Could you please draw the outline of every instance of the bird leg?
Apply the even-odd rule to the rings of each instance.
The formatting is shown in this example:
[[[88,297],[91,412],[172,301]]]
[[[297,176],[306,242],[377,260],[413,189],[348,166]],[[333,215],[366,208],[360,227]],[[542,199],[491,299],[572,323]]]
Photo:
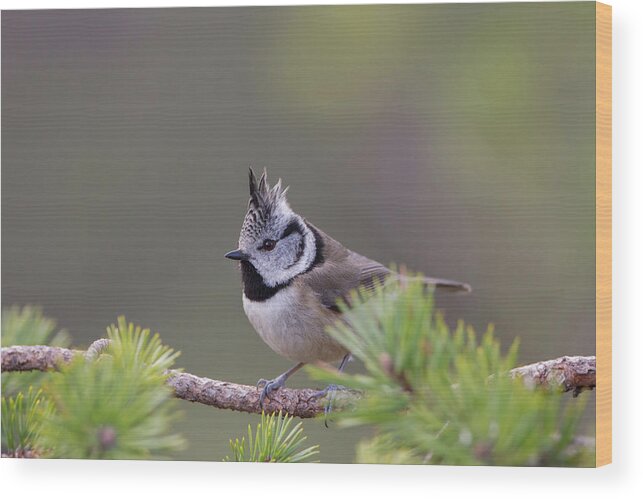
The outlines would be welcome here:
[[[337,389],[344,388],[334,384],[330,384],[324,389],[316,393],[315,396],[321,398],[328,395],[329,397],[328,401],[324,409],[324,424],[328,429],[328,417],[332,411],[332,406],[336,393]],[[343,357],[343,358],[338,367],[338,372],[341,374],[348,363],[352,358],[350,352]]]
[[[257,388],[262,388],[259,400],[260,407],[263,409],[264,399],[273,392],[284,386],[287,379],[306,364],[301,362],[299,363],[277,377],[271,380],[261,379],[257,382]]]

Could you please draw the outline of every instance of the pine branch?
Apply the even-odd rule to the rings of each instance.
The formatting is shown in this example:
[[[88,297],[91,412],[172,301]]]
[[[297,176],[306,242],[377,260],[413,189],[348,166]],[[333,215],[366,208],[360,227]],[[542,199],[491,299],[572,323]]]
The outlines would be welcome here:
[[[262,410],[259,404],[259,390],[254,386],[244,385],[201,377],[175,370],[171,370],[166,382],[173,388],[177,398],[225,409],[261,414]],[[539,362],[513,369],[510,374],[515,377],[521,377],[527,384],[557,386],[563,391],[572,391],[576,394],[585,389],[593,389],[596,384],[596,357],[567,356],[551,360]],[[87,358],[94,358],[109,344],[104,340],[97,340],[86,352],[50,346],[20,346],[2,347],[1,352],[1,372],[36,370],[40,371],[55,370],[59,365],[69,362],[75,355],[83,355]],[[324,411],[316,390],[283,388],[272,394],[270,399],[266,401],[264,408],[266,413],[280,412],[303,418],[311,418]]]
[[[172,371],[167,383],[175,389],[175,396],[182,399],[224,409],[230,409],[238,411],[261,414],[262,410],[259,404],[260,391],[254,386],[239,384],[200,377],[187,373]],[[295,389],[284,388],[272,393],[264,403],[264,412],[269,413],[280,412],[302,418],[311,418],[324,411],[322,406],[319,402],[318,390],[308,389]]]
[[[261,414],[262,410],[259,404],[259,391],[255,386],[245,385],[201,377],[171,369],[167,381],[168,385],[172,387],[177,398],[219,408],[251,413]],[[86,352],[56,347],[42,346],[15,346],[1,348],[2,372],[41,371],[55,370],[62,364],[70,362],[76,355],[83,355],[89,359],[94,359],[108,346],[108,340],[102,339],[93,343]],[[284,388],[271,394],[264,404],[265,413],[280,412],[303,418],[311,418],[323,411],[323,406],[319,403],[318,390],[308,389],[292,389]]]
[[[596,356],[564,356],[553,360],[543,361],[512,369],[511,374],[514,377],[520,377],[529,385],[551,385],[560,387],[561,390],[565,392],[574,390],[574,397],[586,389],[593,389],[596,384]]]

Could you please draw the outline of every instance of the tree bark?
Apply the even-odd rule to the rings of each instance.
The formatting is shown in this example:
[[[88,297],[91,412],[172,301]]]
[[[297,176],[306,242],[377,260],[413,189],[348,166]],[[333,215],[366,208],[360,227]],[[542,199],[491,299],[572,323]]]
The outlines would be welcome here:
[[[254,386],[244,385],[201,377],[179,371],[173,370],[168,373],[167,382],[178,398],[219,408],[259,414],[263,411],[259,404],[260,390]],[[596,357],[566,357],[540,362],[513,369],[510,374],[515,377],[521,377],[530,386],[543,385],[558,387],[563,391],[572,391],[576,394],[585,389],[593,389],[596,383]],[[106,340],[97,340],[86,352],[50,346],[20,346],[2,347],[1,352],[1,372],[29,371],[34,370],[45,371],[58,369],[61,365],[71,361],[77,355],[83,355],[89,359],[94,359],[108,344]],[[318,391],[310,389],[293,389],[283,388],[271,394],[264,404],[264,409],[267,413],[280,411],[302,418],[311,418],[322,412],[324,408],[318,396]]]
[[[553,360],[543,361],[512,369],[511,373],[512,377],[521,377],[527,385],[534,386],[541,385],[558,387],[564,392],[573,390],[575,395],[586,389],[593,389],[596,384],[596,356],[564,356]]]
[[[201,377],[171,369],[168,373],[167,383],[174,391],[176,398],[224,409],[261,414],[262,409],[259,403],[260,390],[256,387]],[[58,347],[42,346],[20,346],[2,347],[1,352],[1,372],[41,371],[58,370],[61,365],[70,362],[76,355],[84,355],[86,359],[94,360],[108,345],[108,340],[100,339],[93,343],[87,351],[72,350]],[[282,388],[272,393],[264,402],[263,410],[268,413],[281,411],[301,418],[311,418],[322,412],[324,408],[320,401],[319,390]]]

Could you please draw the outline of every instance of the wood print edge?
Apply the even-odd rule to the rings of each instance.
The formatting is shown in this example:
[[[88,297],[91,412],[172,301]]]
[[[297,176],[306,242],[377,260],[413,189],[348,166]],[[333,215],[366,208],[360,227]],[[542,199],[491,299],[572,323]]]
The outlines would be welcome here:
[[[596,2],[596,208],[596,349],[597,361],[596,406],[596,466],[602,466],[612,462],[612,303],[611,275],[612,257],[611,223],[612,213],[611,183],[612,167],[612,110],[611,106],[612,90],[612,6]]]

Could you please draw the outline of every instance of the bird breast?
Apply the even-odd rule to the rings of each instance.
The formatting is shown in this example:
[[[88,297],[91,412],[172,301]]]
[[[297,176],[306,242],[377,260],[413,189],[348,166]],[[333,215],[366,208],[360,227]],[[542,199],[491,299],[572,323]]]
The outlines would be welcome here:
[[[248,319],[264,342],[277,353],[296,362],[313,362],[319,360],[330,362],[340,359],[348,352],[325,332],[325,328],[336,320],[335,313],[325,308],[315,297],[303,292],[298,286],[291,285],[281,290],[269,299],[262,301],[251,301],[243,294],[243,306]]]

